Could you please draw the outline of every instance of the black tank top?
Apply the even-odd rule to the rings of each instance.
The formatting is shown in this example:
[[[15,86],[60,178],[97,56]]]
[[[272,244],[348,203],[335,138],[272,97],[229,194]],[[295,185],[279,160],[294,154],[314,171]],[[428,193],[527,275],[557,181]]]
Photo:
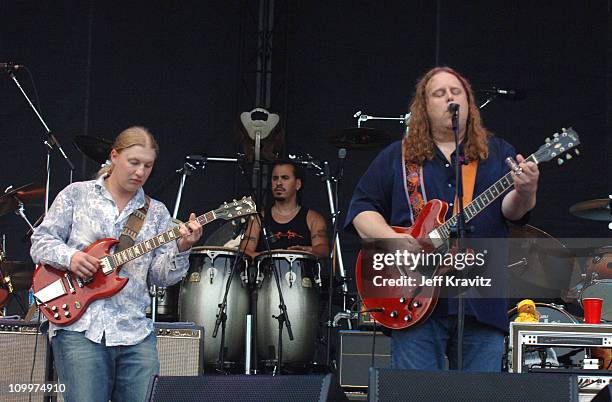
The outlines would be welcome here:
[[[276,222],[272,217],[271,208],[266,209],[264,219],[264,224],[271,235],[273,239],[270,243],[270,249],[287,249],[288,247],[297,245],[302,246],[311,246],[311,233],[307,224],[307,220],[308,208],[302,207],[296,216],[290,221],[283,224]],[[268,249],[263,239],[263,235],[260,234],[256,251],[263,251]]]

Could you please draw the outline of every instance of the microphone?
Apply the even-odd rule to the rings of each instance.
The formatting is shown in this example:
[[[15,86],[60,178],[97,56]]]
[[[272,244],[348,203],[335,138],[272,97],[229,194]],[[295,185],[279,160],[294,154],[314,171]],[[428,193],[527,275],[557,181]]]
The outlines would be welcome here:
[[[343,176],[343,166],[346,159],[347,152],[346,148],[340,148],[338,152],[338,157],[339,161],[338,162],[338,169],[337,180],[341,180]]]
[[[8,62],[4,63],[0,63],[0,71],[5,72],[9,72],[13,70],[16,70],[25,68],[25,66],[20,64],[16,64],[11,62]]]
[[[266,226],[265,226],[262,221],[262,230],[264,238],[264,244],[265,244],[267,240],[267,243],[272,244],[276,243],[278,240],[274,235],[274,234],[270,232]]]
[[[488,89],[477,91],[479,92],[497,96],[504,99],[511,100],[521,100],[525,98],[525,92],[520,90],[513,89],[507,88],[501,88],[493,87],[492,89]]]
[[[449,112],[452,113],[456,113],[459,109],[459,103],[449,102],[447,107]]]

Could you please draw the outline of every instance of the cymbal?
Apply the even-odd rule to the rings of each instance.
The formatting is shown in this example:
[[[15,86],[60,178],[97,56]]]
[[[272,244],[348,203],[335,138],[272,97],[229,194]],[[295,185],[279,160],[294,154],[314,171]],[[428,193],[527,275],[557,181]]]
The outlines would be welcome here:
[[[599,221],[612,221],[612,213],[611,209],[612,199],[594,199],[573,204],[568,211],[573,215],[580,218]]]
[[[104,138],[83,135],[79,135],[74,137],[73,145],[83,154],[95,162],[101,165],[106,162],[112,149],[113,142]]]
[[[35,267],[32,262],[16,261],[4,261],[0,263],[1,272],[6,276],[10,276],[12,285],[15,290],[28,290],[31,286],[33,272]]]
[[[531,225],[517,226],[512,224],[509,231],[509,244],[508,265],[510,297],[549,298],[560,298],[563,292],[569,288],[574,265],[574,257],[562,243],[547,233]]]
[[[368,149],[380,147],[388,142],[388,138],[384,131],[375,128],[359,127],[354,127],[350,128],[346,128],[335,132],[330,140],[331,144],[339,148],[358,149]]]
[[[20,201],[25,204],[31,204],[35,201],[44,197],[45,191],[44,187],[34,187],[33,183],[30,183],[12,190],[0,196],[0,216],[17,210]]]

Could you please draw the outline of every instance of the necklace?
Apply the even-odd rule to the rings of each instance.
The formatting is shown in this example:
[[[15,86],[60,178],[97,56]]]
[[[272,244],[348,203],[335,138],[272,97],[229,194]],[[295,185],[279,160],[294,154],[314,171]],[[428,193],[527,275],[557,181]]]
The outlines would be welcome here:
[[[278,215],[287,217],[292,215],[302,207],[299,205],[298,205],[292,210],[288,212],[281,212],[279,208],[275,205],[273,207]]]

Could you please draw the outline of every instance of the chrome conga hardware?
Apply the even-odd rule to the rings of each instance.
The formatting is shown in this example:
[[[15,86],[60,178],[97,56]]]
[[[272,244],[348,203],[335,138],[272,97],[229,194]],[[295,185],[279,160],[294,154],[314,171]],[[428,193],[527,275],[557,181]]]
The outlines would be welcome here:
[[[263,278],[257,301],[257,354],[259,361],[268,366],[276,366],[278,354],[278,321],[272,316],[278,316],[280,303],[277,286],[273,274],[275,268],[279,274],[280,286],[290,319],[294,337],[292,342],[285,330],[282,334],[282,359],[283,367],[291,367],[297,369],[306,367],[312,363],[314,358],[319,322],[319,294],[317,286],[312,284],[320,284],[320,265],[317,257],[310,253],[291,250],[273,250],[269,253],[262,253],[256,258],[255,263],[259,275]]]
[[[224,346],[224,366],[234,366],[243,362],[245,325],[245,317],[249,310],[249,294],[242,280],[247,269],[247,258],[241,258],[237,250],[219,247],[194,247],[189,258],[190,263],[189,272],[182,283],[179,301],[179,320],[184,321],[191,321],[205,328],[204,353],[204,361],[207,368],[217,367],[222,336],[212,337],[213,329],[215,325],[218,306],[223,300],[230,273],[235,264],[234,274],[228,295],[226,311],[227,316]],[[195,277],[202,277],[203,280],[193,281]]]

